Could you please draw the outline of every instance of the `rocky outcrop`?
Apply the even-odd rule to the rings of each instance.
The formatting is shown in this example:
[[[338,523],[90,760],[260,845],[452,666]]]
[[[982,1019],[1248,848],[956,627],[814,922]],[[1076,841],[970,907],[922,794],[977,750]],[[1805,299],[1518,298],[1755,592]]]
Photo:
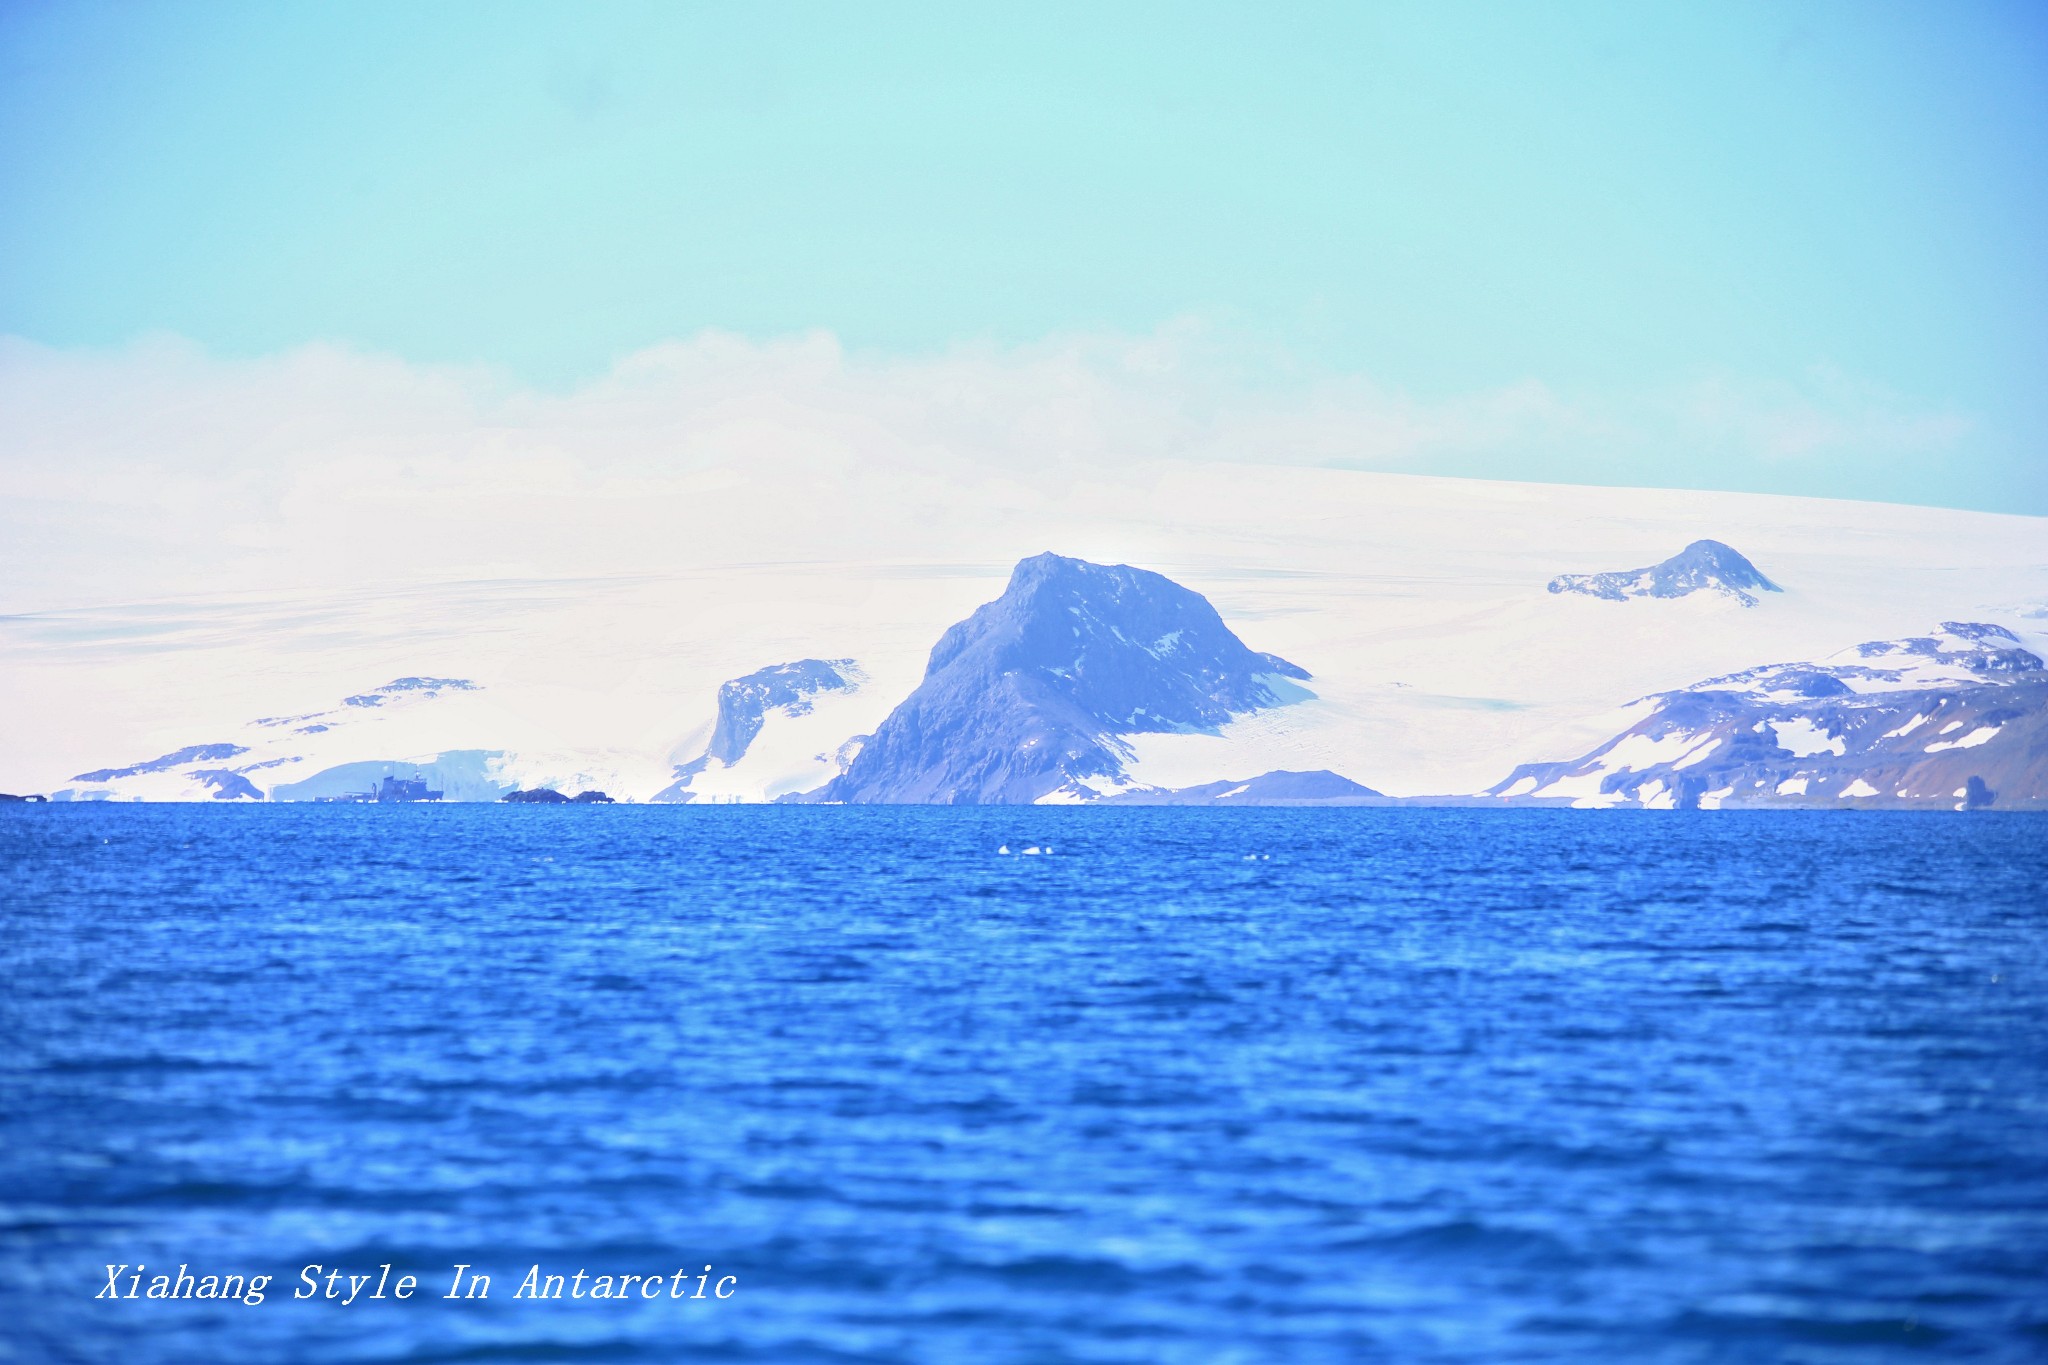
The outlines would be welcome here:
[[[1655,565],[1631,571],[1560,575],[1548,583],[1550,593],[1575,593],[1618,602],[1636,597],[1677,598],[1700,592],[1713,592],[1736,600],[1746,607],[1758,605],[1753,591],[1782,592],[1781,588],[1762,575],[1746,557],[1722,542],[1708,539],[1694,542],[1675,555]]]
[[[728,680],[719,687],[717,715],[704,752],[674,768],[675,781],[652,798],[654,802],[685,803],[699,798],[692,786],[699,775],[711,770],[734,768],[744,760],[771,719],[792,720],[811,715],[820,697],[858,692],[867,681],[867,674],[850,658],[827,660],[811,658],[767,666],[742,677]],[[845,767],[842,763],[810,777],[811,782]]]
[[[481,690],[478,684],[465,679],[422,677],[415,676],[400,678],[364,693],[348,696],[343,699],[344,706],[359,708],[379,708],[398,698],[416,698],[429,701],[447,691],[474,691]]]
[[[1490,790],[1494,796],[1588,806],[1706,807],[1729,806],[1881,806],[1968,809],[2048,808],[2048,668],[2002,626],[1950,621],[1928,636],[1865,643],[1821,662],[1776,664],[1711,679],[1637,703],[1645,712],[1633,725],[1577,760],[1523,765]]]
[[[1213,731],[1235,716],[1313,695],[1291,682],[1310,676],[1291,662],[1246,648],[1205,598],[1154,572],[1043,554],[1019,563],[1002,595],[947,631],[932,650],[922,683],[876,729],[841,776],[813,794],[812,799],[842,802],[971,803],[1033,802],[1061,792],[1084,799],[1121,785],[1129,751],[1120,736],[1173,731]]]
[[[748,675],[725,682],[719,689],[717,718],[704,758],[729,765],[740,761],[772,711],[793,717],[810,713],[814,698],[823,693],[855,690],[862,678],[852,659],[805,659],[766,667]]]
[[[264,792],[240,772],[222,769],[195,769],[189,775],[210,791],[213,800],[246,800],[261,801],[265,799]]]

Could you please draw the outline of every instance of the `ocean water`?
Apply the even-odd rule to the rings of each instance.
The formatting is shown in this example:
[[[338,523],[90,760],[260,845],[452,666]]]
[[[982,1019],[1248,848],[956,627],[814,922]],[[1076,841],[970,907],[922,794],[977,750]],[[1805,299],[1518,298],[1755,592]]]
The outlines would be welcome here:
[[[2048,1356],[2048,819],[2021,815],[1224,810],[76,806],[0,809],[0,1359],[42,1362],[1339,1362],[2039,1360]],[[108,1263],[274,1277],[264,1302],[100,1298]],[[729,1298],[514,1299],[530,1265],[545,1275],[711,1273]],[[413,1299],[293,1299],[302,1265],[380,1273],[419,1279]],[[442,1298],[460,1263],[490,1276],[489,1297]]]

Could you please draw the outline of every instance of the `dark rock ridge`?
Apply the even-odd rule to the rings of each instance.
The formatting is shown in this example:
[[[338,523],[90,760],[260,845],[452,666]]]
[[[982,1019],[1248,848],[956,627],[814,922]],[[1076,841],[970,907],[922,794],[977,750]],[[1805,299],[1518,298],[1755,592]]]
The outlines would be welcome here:
[[[1060,790],[1079,800],[1121,783],[1128,750],[1118,736],[1173,731],[1214,731],[1232,717],[1313,695],[1285,680],[1310,676],[1293,663],[1246,648],[1206,599],[1158,574],[1124,565],[1104,566],[1047,553],[1020,562],[1002,595],[947,631],[933,649],[923,681],[862,746],[845,772],[809,799],[840,802],[975,803],[1031,802]]]
[[[1758,605],[1751,589],[1778,593],[1783,590],[1760,573],[1747,558],[1723,542],[1707,539],[1693,542],[1671,558],[1649,567],[1630,571],[1560,575],[1549,582],[1550,593],[1577,593],[1618,602],[1633,597],[1674,598],[1702,591],[1714,591],[1736,599],[1746,606]]]
[[[527,804],[615,804],[614,799],[601,790],[585,790],[572,797],[552,788],[539,788],[530,790],[515,790],[499,798],[503,802]]]
[[[1865,643],[1821,663],[1786,663],[1751,669],[1643,699],[1649,711],[1636,723],[1579,759],[1520,766],[1489,793],[1513,799],[1567,800],[1580,805],[1984,808],[2048,808],[2048,668],[2011,633],[1994,624],[1947,622],[1934,635]]]
[[[345,706],[359,708],[379,707],[398,696],[415,695],[425,699],[432,699],[444,691],[471,691],[482,690],[478,684],[465,679],[421,677],[400,678],[362,694],[351,695],[342,699]],[[296,719],[309,719],[313,717],[300,717]]]
[[[1275,770],[1250,779],[1217,781],[1184,788],[1134,790],[1103,798],[1103,804],[1156,805],[1330,805],[1397,804],[1394,799],[1328,770],[1301,771]]]
[[[119,768],[106,768],[76,775],[72,780],[83,782],[101,782],[165,771],[188,764],[200,762],[218,762],[249,752],[245,747],[230,742],[188,746],[155,759]]]

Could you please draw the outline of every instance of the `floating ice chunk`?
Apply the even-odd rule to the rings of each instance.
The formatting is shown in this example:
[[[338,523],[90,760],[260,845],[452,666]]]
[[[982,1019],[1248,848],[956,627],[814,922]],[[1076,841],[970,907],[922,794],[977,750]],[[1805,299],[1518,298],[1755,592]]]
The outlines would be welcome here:
[[[996,852],[1000,855],[1009,855],[1011,852],[1006,844],[1001,846],[1000,845]]]
[[[1021,851],[1025,855],[1040,855],[1045,852],[1049,851],[1036,846],[1028,846]]]

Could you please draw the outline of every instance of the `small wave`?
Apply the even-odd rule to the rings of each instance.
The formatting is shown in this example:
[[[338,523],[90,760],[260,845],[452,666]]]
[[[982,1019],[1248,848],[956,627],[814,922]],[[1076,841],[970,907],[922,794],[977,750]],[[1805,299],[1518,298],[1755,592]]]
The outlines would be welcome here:
[[[1721,1340],[1778,1340],[1821,1345],[1904,1345],[1923,1348],[1939,1345],[1951,1334],[1932,1324],[1909,1318],[1826,1318],[1785,1314],[1752,1314],[1690,1310],[1670,1319],[1669,1328],[1675,1334]]]
[[[1469,1219],[1461,1219],[1338,1243],[1332,1250],[1376,1252],[1404,1258],[1551,1267],[1577,1263],[1581,1259],[1563,1240],[1540,1230],[1506,1227]]]

